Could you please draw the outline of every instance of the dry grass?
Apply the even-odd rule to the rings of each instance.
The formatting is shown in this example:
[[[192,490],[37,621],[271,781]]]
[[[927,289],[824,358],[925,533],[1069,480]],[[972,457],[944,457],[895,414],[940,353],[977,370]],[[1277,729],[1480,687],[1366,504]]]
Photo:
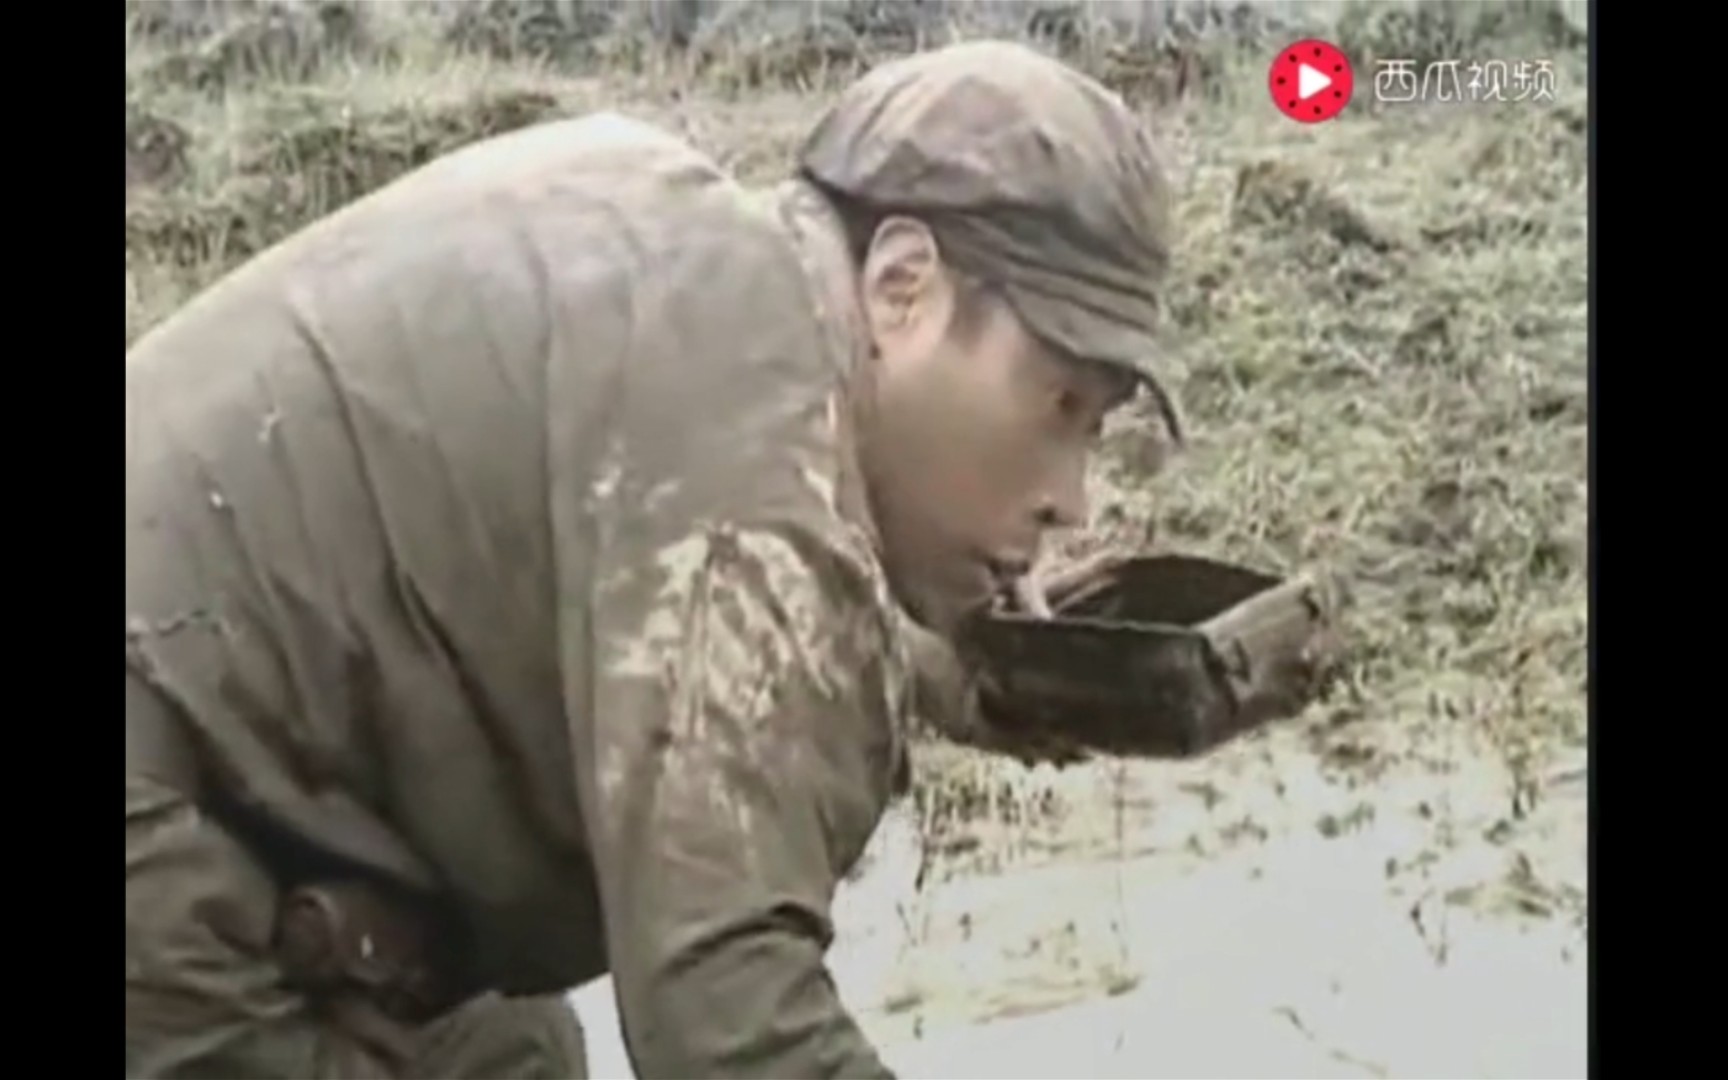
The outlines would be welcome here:
[[[1114,5],[1132,24],[1097,24],[1098,5],[950,9],[920,20],[900,4],[834,4],[782,13],[754,4],[692,29],[678,5],[533,4],[245,5],[221,21],[186,5],[128,4],[127,341],[227,269],[314,217],[451,147],[511,127],[605,103],[675,126],[752,180],[773,178],[825,93],[878,56],[983,30],[1032,31],[1143,103],[1172,147],[1183,193],[1181,255],[1172,307],[1188,376],[1181,392],[1197,444],[1168,481],[1147,487],[1135,477],[1150,448],[1133,417],[1114,434],[1097,495],[1098,526],[1078,543],[1148,536],[1284,570],[1324,561],[1355,582],[1350,677],[1296,730],[1326,759],[1368,782],[1389,767],[1445,760],[1460,737],[1488,745],[1514,775],[1519,799],[1537,790],[1550,751],[1584,740],[1586,663],[1586,268],[1584,59],[1581,35],[1549,5],[1277,5],[1244,16],[1204,5]],[[1330,21],[1340,42],[1361,57],[1553,59],[1560,70],[1558,103],[1374,109],[1365,75],[1347,117],[1313,129],[1285,122],[1263,100],[1264,45],[1312,17]],[[1029,844],[1061,814],[1077,781],[941,747],[922,759],[921,812],[957,862],[1001,861],[1009,835]]]

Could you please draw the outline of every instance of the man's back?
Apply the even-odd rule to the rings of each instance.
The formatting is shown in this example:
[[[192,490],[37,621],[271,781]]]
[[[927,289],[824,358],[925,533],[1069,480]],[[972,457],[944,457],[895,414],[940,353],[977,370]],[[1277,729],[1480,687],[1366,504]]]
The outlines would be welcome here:
[[[188,722],[213,792],[277,831],[456,901],[475,933],[482,978],[517,992],[559,989],[606,969],[590,794],[577,777],[608,767],[599,759],[646,752],[634,728],[665,724],[632,685],[666,603],[683,556],[712,551],[707,526],[803,537],[868,586],[875,569],[825,497],[836,467],[826,408],[845,358],[814,312],[812,284],[773,209],[746,197],[705,158],[650,128],[605,117],[531,129],[455,154],[343,211],[237,273],[138,344],[128,359],[128,664]]]

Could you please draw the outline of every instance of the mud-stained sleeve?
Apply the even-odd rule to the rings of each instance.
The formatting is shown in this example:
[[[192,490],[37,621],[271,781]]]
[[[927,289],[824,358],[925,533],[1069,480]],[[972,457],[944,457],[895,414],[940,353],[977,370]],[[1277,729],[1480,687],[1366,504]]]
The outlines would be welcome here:
[[[638,1075],[645,1077],[891,1077],[840,1001],[823,960],[832,936],[829,905],[836,883],[864,845],[888,798],[896,742],[882,687],[888,673],[886,625],[858,568],[839,552],[800,533],[712,529],[658,552],[658,558],[603,581],[596,607],[589,753],[578,782],[601,876],[610,957],[625,1037]]]

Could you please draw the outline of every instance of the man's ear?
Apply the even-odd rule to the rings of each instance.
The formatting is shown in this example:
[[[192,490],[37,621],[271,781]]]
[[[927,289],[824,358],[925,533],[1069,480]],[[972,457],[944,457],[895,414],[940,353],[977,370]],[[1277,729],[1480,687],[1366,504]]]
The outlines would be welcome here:
[[[883,220],[877,228],[865,258],[861,278],[862,300],[873,338],[879,346],[889,342],[907,340],[910,336],[943,332],[952,313],[953,292],[935,236],[926,224],[910,217],[892,216]]]

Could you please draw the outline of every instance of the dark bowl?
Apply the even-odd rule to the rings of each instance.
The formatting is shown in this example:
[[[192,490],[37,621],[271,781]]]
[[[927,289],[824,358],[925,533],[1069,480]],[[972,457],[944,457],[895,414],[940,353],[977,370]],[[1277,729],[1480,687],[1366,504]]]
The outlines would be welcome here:
[[[1113,755],[1182,758],[1203,754],[1244,731],[1300,710],[1313,690],[1319,648],[1330,618],[1330,608],[1314,585],[1199,556],[1163,555],[1130,558],[1054,605],[1051,618],[995,610],[971,625],[961,646],[984,676],[986,708],[993,722],[1010,729],[1054,733],[1094,751]]]

